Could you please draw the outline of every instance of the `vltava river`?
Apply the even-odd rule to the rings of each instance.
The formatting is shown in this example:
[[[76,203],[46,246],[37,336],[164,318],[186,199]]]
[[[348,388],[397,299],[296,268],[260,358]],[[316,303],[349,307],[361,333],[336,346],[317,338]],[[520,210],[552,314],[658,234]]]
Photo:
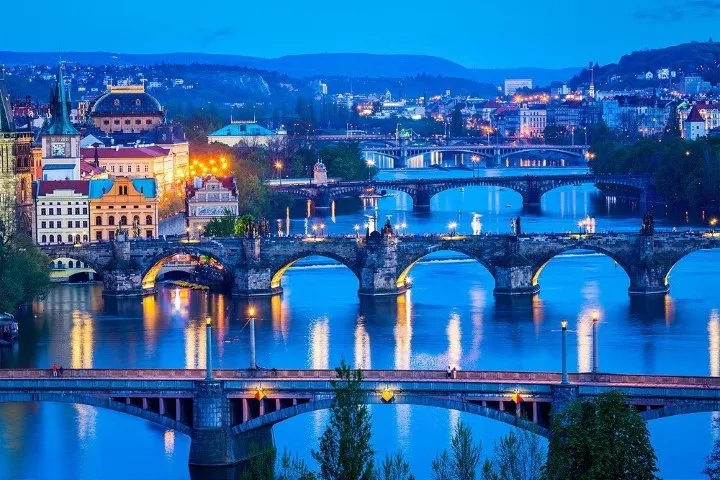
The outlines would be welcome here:
[[[443,251],[412,268],[413,290],[396,301],[360,302],[356,294],[359,281],[344,267],[311,260],[285,273],[283,296],[255,302],[263,317],[257,324],[258,363],[265,368],[332,368],[343,358],[361,368],[442,369],[453,363],[464,369],[559,370],[559,321],[567,318],[571,329],[569,348],[571,370],[590,370],[591,310],[600,311],[600,369],[609,372],[720,375],[720,302],[717,285],[720,278],[720,251],[692,253],[671,271],[671,294],[656,299],[632,299],[627,295],[628,277],[610,258],[600,255],[566,255],[552,260],[540,275],[541,293],[532,299],[509,302],[493,298],[493,279],[480,264]],[[22,317],[20,342],[15,348],[0,350],[0,368],[27,367],[47,368],[54,362],[70,368],[172,367],[204,368],[206,293],[165,286],[153,297],[118,300],[103,299],[101,285],[59,285]],[[189,439],[134,417],[77,404],[0,404],[0,479],[128,478],[188,478]],[[577,229],[577,221],[587,215],[596,217],[598,230],[637,230],[642,212],[601,199],[593,187],[562,188],[545,195],[540,213],[523,214],[517,193],[495,188],[469,188],[442,193],[434,198],[431,214],[413,214],[407,197],[401,195],[380,200],[378,218],[407,223],[409,232],[441,231],[460,214],[461,231],[469,232],[470,212],[483,213],[483,230],[507,233],[511,216],[523,215],[524,231],[563,231]],[[401,448],[410,460],[417,479],[429,477],[431,458],[448,445],[452,426],[460,420],[468,423],[488,454],[509,426],[490,420],[439,408],[392,405],[372,407],[375,448],[379,456]],[[711,414],[695,414],[652,421],[649,425],[663,478],[698,478],[714,438],[719,434]],[[248,302],[213,293],[211,313],[215,327],[213,362],[219,368],[245,368],[248,360],[248,332],[241,318]],[[325,424],[326,412],[317,412],[290,419],[274,427],[276,445],[311,461],[310,452]],[[331,233],[349,233],[364,217],[356,202],[338,202],[336,214],[307,220],[325,224]],[[305,221],[301,217],[292,221],[293,234],[302,232]],[[657,219],[661,229],[675,226],[669,220]]]

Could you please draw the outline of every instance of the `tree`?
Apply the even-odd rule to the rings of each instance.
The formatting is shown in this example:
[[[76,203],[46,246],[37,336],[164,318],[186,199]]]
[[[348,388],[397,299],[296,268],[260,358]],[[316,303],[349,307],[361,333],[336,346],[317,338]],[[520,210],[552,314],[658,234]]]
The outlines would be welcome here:
[[[241,217],[237,218],[235,222],[234,229],[234,235],[239,236],[249,235],[252,231],[254,223],[254,218],[251,214],[246,214]]]
[[[411,480],[414,478],[410,472],[410,465],[404,458],[402,451],[398,451],[393,455],[387,454],[381,464],[377,469],[375,475],[374,480]]]
[[[545,456],[545,450],[538,435],[526,430],[519,430],[516,432],[512,431],[498,441],[495,446],[492,459],[485,459],[482,470],[482,480],[540,480]]]
[[[715,441],[712,450],[709,456],[706,458],[705,467],[702,473],[708,476],[709,480],[720,480],[720,439]]]
[[[450,135],[453,137],[459,137],[464,135],[464,121],[460,104],[457,102],[451,116],[450,129]]]
[[[451,441],[451,455],[445,450],[437,456],[432,465],[433,476],[433,480],[475,480],[482,451],[481,443],[473,443],[471,430],[461,422],[457,423]]]
[[[250,445],[250,459],[244,465],[240,476],[240,480],[275,480],[275,463],[277,452],[274,447],[268,451],[262,451],[255,442]]]
[[[220,217],[216,217],[211,219],[206,226],[204,236],[209,237],[229,237],[235,235],[235,225],[238,218],[229,210],[225,210],[224,215]]]
[[[311,452],[320,467],[320,478],[327,480],[369,480],[373,478],[374,452],[371,443],[371,417],[368,407],[364,403],[364,394],[361,389],[362,373],[359,369],[353,372],[343,359],[336,369],[338,380],[331,381],[334,397],[330,410],[330,420],[320,440],[319,449]]]
[[[626,479],[631,480],[653,480],[657,478],[655,474],[658,470],[656,457],[650,442],[647,426],[636,410],[629,406],[623,393],[616,391],[611,391],[589,401],[576,400],[553,418],[545,473],[548,480],[569,480],[590,478],[600,480]]]
[[[307,466],[304,461],[296,456],[292,456],[285,449],[279,463],[279,470],[277,473],[277,480],[314,480],[316,479],[315,475]]]
[[[665,126],[664,133],[664,137],[681,137],[680,125],[679,120],[677,109],[677,104],[673,102],[669,107],[670,109],[667,122]]]

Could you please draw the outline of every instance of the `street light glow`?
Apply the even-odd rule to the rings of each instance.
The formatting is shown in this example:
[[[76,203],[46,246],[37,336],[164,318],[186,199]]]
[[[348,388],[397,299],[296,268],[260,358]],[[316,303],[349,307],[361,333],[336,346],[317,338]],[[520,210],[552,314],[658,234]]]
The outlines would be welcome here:
[[[561,322],[561,326],[562,330],[566,330],[567,328],[567,322],[566,320],[562,320]]]
[[[251,306],[247,308],[247,314],[248,318],[254,318],[256,311],[255,307]]]

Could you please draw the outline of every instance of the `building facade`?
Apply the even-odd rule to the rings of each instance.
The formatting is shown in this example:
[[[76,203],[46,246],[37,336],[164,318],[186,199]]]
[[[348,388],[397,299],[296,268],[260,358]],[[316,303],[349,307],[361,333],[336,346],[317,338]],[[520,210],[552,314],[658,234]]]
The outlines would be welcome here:
[[[532,89],[532,79],[504,79],[504,94],[507,96],[511,96],[515,94],[519,89],[525,88]]]
[[[204,178],[197,177],[186,185],[186,227],[189,238],[199,238],[203,234],[210,219],[222,217],[228,212],[234,215],[238,215],[238,200],[236,183],[233,176],[221,177],[208,176]]]
[[[126,177],[117,177],[108,179],[93,179],[89,181],[90,231],[91,241],[111,241],[116,239],[120,230],[126,231],[129,238],[142,238],[149,239],[157,237],[157,196],[155,180],[151,178],[141,178],[133,179]]]
[[[519,110],[520,132],[520,136],[526,138],[534,137],[537,138],[543,137],[545,128],[547,125],[547,110],[545,105],[534,105],[522,104]]]
[[[76,244],[88,242],[90,238],[89,221],[88,191],[89,185],[87,181],[79,180],[61,180],[59,181],[37,181],[34,185],[35,217],[35,242],[41,245],[56,244]]]
[[[169,149],[155,145],[147,145],[136,147],[109,147],[85,148],[81,150],[82,159],[102,169],[111,177],[148,178],[154,178],[159,192],[163,192],[179,179],[184,179],[184,174],[187,169],[186,164],[180,167],[183,175],[176,177],[177,161],[177,155],[173,155]]]
[[[208,136],[208,143],[219,142],[232,147],[242,142],[250,146],[267,146],[271,141],[276,140],[284,141],[287,137],[285,130],[274,131],[261,126],[253,122],[246,122],[234,121],[229,124],[215,131]]]
[[[96,127],[107,133],[121,132],[128,133],[137,133],[154,129],[163,123],[165,114],[161,105],[153,96],[146,93],[143,85],[119,86],[109,85],[107,92],[96,101],[91,110],[90,115]]]
[[[697,105],[694,105],[691,110],[684,123],[682,133],[683,131],[683,138],[690,140],[695,140],[699,138],[707,136],[707,132],[705,119],[703,118]]]

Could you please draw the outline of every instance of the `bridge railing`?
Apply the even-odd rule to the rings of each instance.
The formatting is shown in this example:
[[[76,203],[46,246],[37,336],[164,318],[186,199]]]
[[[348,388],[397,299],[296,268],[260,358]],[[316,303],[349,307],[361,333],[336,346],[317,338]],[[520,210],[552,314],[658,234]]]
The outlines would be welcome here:
[[[364,370],[364,380],[373,381],[401,382],[414,381],[462,381],[490,383],[536,383],[540,384],[561,383],[561,374],[553,372],[470,371],[458,371],[455,378],[449,380],[445,371],[431,370]],[[569,375],[570,382],[580,384],[596,384],[626,386],[648,386],[720,388],[720,378],[715,377],[656,375],[575,373]],[[205,370],[201,369],[65,369],[60,378],[85,379],[124,379],[171,380],[194,379],[199,380],[205,378]],[[302,369],[276,370],[214,370],[214,378],[226,380],[239,379],[295,380],[299,379],[327,381],[337,378],[334,370],[306,370]],[[0,389],[2,380],[21,379],[45,379],[54,378],[51,369],[0,369]]]

